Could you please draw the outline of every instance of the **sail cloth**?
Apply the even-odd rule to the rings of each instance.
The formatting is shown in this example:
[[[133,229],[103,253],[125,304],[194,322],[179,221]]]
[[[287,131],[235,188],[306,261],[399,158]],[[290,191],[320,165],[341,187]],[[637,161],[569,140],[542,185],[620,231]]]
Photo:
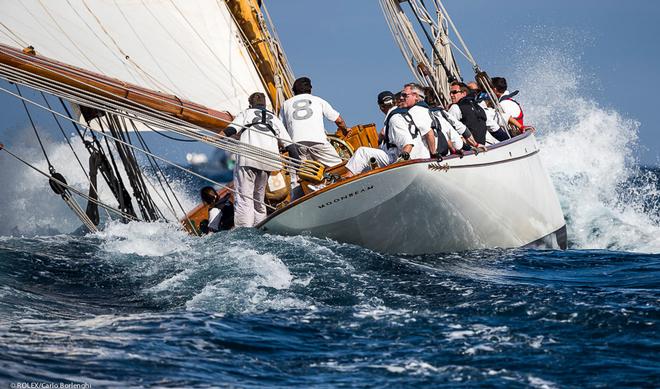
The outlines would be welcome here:
[[[37,53],[55,60],[156,91],[174,95],[219,111],[228,111],[234,115],[246,108],[248,96],[255,92],[266,92],[256,68],[241,39],[241,33],[224,1],[210,0],[67,0],[57,1],[35,0],[4,0],[0,17],[0,43],[19,48],[33,46]]]

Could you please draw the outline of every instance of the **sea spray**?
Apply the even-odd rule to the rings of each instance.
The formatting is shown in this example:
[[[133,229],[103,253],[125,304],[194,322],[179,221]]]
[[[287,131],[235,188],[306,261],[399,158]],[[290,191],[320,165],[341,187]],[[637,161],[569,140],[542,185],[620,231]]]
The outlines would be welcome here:
[[[0,159],[3,167],[0,171],[0,181],[7,184],[0,186],[0,197],[6,202],[0,211],[3,223],[0,223],[0,235],[28,236],[70,233],[82,226],[80,222],[62,200],[50,189],[47,178],[33,169],[5,154],[0,154]],[[87,174],[89,170],[88,153],[79,137],[74,135],[69,139],[71,146],[52,128],[38,128],[49,159],[56,171],[62,173],[68,184],[80,192],[87,194],[89,190],[89,183]],[[170,201],[164,196],[155,175],[148,169],[144,169],[147,186],[155,203],[162,211],[167,220],[174,221],[183,217],[183,213],[193,208],[197,202],[193,192],[187,185],[188,181],[180,179],[180,175],[169,182],[181,206],[170,196]],[[39,146],[33,131],[29,128],[9,131],[7,135],[8,145],[13,152],[43,172],[48,172],[48,164]],[[99,173],[97,182],[100,201],[116,209],[117,201]],[[99,213],[103,219],[118,218],[117,213],[108,213],[99,205]],[[88,200],[74,194],[75,199],[84,210]],[[120,168],[122,179],[128,186],[128,180],[121,166],[121,160],[115,160]],[[79,157],[79,162],[75,157],[71,147]],[[138,208],[134,199],[134,209]]]
[[[602,248],[616,250],[647,252],[660,252],[660,203],[648,199],[658,199],[657,175],[640,169],[636,156],[639,122],[623,116],[615,110],[604,108],[589,95],[593,82],[585,76],[574,47],[559,44],[560,40],[551,40],[550,42],[538,43],[525,53],[525,59],[520,61],[510,82],[510,90],[521,89],[519,100],[524,106],[526,123],[537,127],[544,163],[555,185],[567,220],[570,248]]]

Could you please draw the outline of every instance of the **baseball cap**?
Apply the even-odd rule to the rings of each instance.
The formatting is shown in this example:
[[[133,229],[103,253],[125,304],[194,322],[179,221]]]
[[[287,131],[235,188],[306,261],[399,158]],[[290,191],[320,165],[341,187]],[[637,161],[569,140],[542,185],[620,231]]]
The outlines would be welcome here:
[[[383,104],[389,102],[394,102],[394,94],[390,91],[384,91],[380,93],[379,92],[377,99],[378,104]]]

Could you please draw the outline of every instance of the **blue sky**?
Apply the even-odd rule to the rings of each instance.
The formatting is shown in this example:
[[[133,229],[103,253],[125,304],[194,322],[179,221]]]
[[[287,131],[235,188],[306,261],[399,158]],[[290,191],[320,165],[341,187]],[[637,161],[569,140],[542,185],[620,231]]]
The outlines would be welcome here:
[[[518,78],[515,71],[524,71],[525,55],[548,46],[558,46],[563,54],[569,56],[580,74],[580,92],[600,106],[640,122],[640,163],[659,165],[660,138],[656,121],[657,100],[653,94],[660,89],[660,79],[656,76],[660,66],[660,2],[652,0],[632,0],[625,2],[610,0],[557,0],[548,2],[524,0],[445,0],[445,4],[478,62],[491,75],[502,75],[514,81]],[[412,78],[388,29],[377,0],[339,0],[327,1],[288,0],[268,2],[270,12],[296,76],[306,75],[312,77],[315,93],[327,99],[340,111],[350,124],[382,122],[382,115],[375,105],[375,96],[383,89],[396,90]],[[25,125],[25,117],[17,100],[0,93],[1,110],[0,141],[5,128]],[[471,79],[469,67],[461,62],[463,74],[466,79]],[[520,100],[525,101],[525,90],[521,90]],[[185,154],[175,149],[179,160]],[[511,89],[521,89],[514,84]]]

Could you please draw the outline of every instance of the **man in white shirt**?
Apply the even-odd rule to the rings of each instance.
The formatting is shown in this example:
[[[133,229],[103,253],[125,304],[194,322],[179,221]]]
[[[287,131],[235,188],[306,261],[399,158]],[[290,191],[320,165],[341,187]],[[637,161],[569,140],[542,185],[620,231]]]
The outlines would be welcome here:
[[[412,121],[412,126],[416,127],[419,135],[423,137],[426,150],[429,154],[435,154],[436,150],[436,140],[434,131],[432,131],[433,123],[433,118],[429,111],[428,107],[424,102],[424,89],[421,85],[414,83],[405,84],[401,94],[402,104],[401,106],[408,109],[408,114]]]
[[[234,227],[253,227],[266,218],[266,207],[264,201],[268,177],[272,171],[277,171],[281,169],[281,162],[267,158],[259,159],[253,159],[240,151],[258,148],[267,152],[279,154],[279,145],[285,146],[293,158],[298,158],[296,149],[291,143],[291,139],[283,124],[277,116],[265,108],[266,104],[265,95],[259,92],[251,94],[248,100],[250,108],[238,114],[229,126],[223,131],[226,136],[231,136],[240,140],[233,182],[235,191],[234,212]]]
[[[460,152],[464,145],[464,141],[461,134],[465,134],[470,135],[469,131],[465,125],[451,115],[441,106],[435,93],[432,88],[428,87],[425,90],[425,101],[429,108],[429,110],[433,116],[436,123],[436,131],[441,131],[447,146],[443,146],[443,138],[437,137],[436,155],[431,157],[439,157],[454,153]]]
[[[305,76],[295,81],[292,88],[295,95],[283,103],[281,113],[282,120],[293,142],[305,147],[299,147],[300,156],[304,159],[309,159],[317,161],[330,168],[342,162],[337,152],[327,139],[323,117],[337,124],[339,130],[346,134],[348,130],[344,121],[339,113],[325,100],[311,94],[312,90],[311,80]]]
[[[491,81],[493,85],[494,91],[504,112],[504,119],[507,123],[500,123],[502,127],[506,128],[510,125],[516,130],[521,133],[527,129],[524,125],[524,114],[519,103],[511,98],[518,94],[518,90],[511,93],[508,91],[508,87],[506,79],[502,77],[493,77]]]

